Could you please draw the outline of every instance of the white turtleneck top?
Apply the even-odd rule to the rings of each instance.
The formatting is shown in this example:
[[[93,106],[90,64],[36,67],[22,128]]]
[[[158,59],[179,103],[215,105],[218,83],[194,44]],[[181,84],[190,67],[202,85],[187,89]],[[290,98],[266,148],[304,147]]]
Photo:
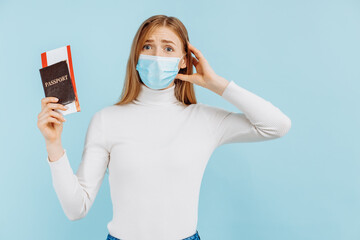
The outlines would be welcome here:
[[[212,152],[221,144],[262,141],[283,137],[291,128],[291,120],[276,107],[269,102],[231,81],[223,92],[222,97],[243,112],[233,112],[220,108],[199,103],[186,106],[177,100],[174,93],[175,85],[167,89],[161,90],[152,89],[142,84],[139,95],[133,102],[122,106],[116,105],[104,107],[93,115],[87,130],[81,162],[76,174],[73,174],[65,148],[63,156],[53,163],[47,158],[51,171],[53,186],[66,216],[72,221],[85,217],[93,204],[108,167],[111,198],[113,205],[113,217],[107,226],[109,233],[118,238],[128,240],[178,240],[193,235],[197,229],[198,200],[203,174]]]

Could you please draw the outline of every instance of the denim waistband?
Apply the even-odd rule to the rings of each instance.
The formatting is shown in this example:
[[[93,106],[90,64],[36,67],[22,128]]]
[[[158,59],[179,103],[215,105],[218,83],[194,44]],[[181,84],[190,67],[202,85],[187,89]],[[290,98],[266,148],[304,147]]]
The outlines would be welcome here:
[[[191,236],[188,237],[181,240],[201,240],[201,239],[199,235],[197,230],[196,233]],[[109,233],[107,236],[107,239],[105,240],[122,240],[113,236]]]

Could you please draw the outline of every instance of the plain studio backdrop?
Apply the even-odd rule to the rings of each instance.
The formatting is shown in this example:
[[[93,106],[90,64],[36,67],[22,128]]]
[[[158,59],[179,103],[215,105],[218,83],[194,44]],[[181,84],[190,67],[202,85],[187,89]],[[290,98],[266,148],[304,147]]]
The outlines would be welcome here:
[[[91,209],[85,218],[73,222],[66,218],[52,185],[44,138],[37,127],[37,116],[41,109],[40,102],[44,95],[39,72],[42,52],[67,45],[71,46],[74,71],[81,112],[66,116],[62,138],[63,147],[67,149],[70,162],[75,173],[80,163],[87,128],[93,113],[116,102],[121,94],[131,43],[138,28],[145,19],[153,15],[162,14],[179,18],[187,27],[191,43],[203,53],[216,73],[273,103],[292,119],[292,129],[282,138],[264,142],[227,144],[216,149],[210,159],[204,174],[200,193],[198,227],[201,238],[205,240],[229,239],[260,240],[264,239],[289,240],[360,240],[360,152],[359,148],[360,56],[360,2],[356,0],[232,1],[25,1],[0,0],[0,48],[1,112],[0,225],[0,239],[106,239],[108,223],[112,217],[112,208],[107,174]],[[199,86],[195,86],[198,101],[207,104],[238,112],[236,108],[216,94]]]

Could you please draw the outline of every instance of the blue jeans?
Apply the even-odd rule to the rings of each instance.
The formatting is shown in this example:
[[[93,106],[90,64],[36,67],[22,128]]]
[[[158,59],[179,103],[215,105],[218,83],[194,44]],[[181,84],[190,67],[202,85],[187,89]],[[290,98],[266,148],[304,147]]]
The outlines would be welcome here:
[[[199,235],[197,230],[196,233],[191,236],[188,237],[181,240],[201,240],[201,239]],[[105,240],[122,240],[120,239],[115,237],[111,235],[110,236],[110,232],[107,236],[107,239]]]

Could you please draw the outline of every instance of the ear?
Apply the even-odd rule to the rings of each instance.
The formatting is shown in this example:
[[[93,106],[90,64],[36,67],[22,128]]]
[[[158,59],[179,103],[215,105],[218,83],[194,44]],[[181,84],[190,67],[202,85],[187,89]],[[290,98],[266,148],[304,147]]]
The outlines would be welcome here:
[[[185,55],[180,61],[180,68],[182,69],[186,68],[186,60]]]

